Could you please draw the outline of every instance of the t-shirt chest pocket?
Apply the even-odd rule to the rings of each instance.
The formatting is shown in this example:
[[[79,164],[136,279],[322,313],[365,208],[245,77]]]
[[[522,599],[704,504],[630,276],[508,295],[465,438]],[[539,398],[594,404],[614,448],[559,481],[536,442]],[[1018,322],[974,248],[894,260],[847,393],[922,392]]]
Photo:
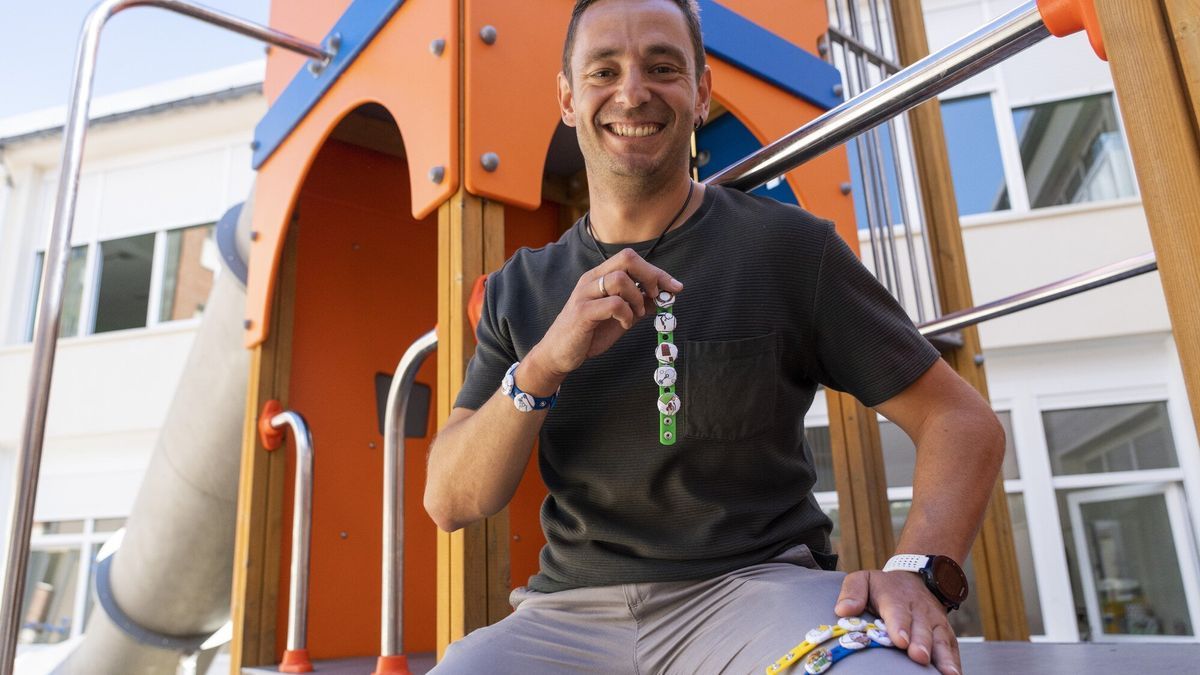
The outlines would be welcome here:
[[[690,438],[724,440],[737,440],[753,437],[769,429],[775,417],[776,397],[779,373],[775,332],[763,336],[734,340],[685,342],[680,357],[684,371],[684,390],[681,394],[683,409],[684,435]]]

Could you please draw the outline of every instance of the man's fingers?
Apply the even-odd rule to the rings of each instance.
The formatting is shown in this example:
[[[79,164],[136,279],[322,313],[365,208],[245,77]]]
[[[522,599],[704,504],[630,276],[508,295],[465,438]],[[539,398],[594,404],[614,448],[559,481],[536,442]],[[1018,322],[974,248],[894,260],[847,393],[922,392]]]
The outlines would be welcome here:
[[[625,300],[633,311],[634,315],[639,318],[645,314],[645,305],[643,297],[634,282],[625,272],[618,271],[605,275],[606,289],[610,296],[617,296]]]
[[[907,605],[901,607],[895,603],[888,603],[879,605],[878,610],[881,619],[885,622],[889,635],[898,648],[906,649],[911,645],[912,629],[912,615]]]
[[[912,660],[923,665],[930,665],[932,650],[932,628],[922,614],[917,613],[913,618],[910,643],[907,649],[907,653]]]
[[[961,664],[957,641],[948,623],[940,622],[934,626],[933,632],[932,657],[932,662],[942,675],[961,675]]]
[[[848,574],[844,579],[838,599],[835,605],[835,613],[842,617],[856,616],[862,613],[866,608],[869,586],[869,572],[859,571]]]
[[[644,259],[635,250],[627,248],[614,255],[597,269],[603,273],[620,270],[641,285],[643,291],[648,297],[653,298],[660,292],[664,290],[673,294],[680,292],[683,288],[683,284],[664,271]]]

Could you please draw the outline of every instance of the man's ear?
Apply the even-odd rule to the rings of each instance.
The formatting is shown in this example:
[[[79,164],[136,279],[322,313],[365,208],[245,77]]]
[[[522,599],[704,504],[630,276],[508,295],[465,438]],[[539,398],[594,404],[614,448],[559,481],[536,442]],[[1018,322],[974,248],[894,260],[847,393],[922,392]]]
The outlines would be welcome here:
[[[712,72],[709,66],[705,65],[704,70],[698,83],[696,100],[694,113],[697,120],[707,120],[709,116],[712,91]]]
[[[563,123],[570,127],[575,127],[576,123],[573,96],[569,82],[565,74],[559,72],[557,76],[558,92],[558,100],[560,108],[560,112]]]

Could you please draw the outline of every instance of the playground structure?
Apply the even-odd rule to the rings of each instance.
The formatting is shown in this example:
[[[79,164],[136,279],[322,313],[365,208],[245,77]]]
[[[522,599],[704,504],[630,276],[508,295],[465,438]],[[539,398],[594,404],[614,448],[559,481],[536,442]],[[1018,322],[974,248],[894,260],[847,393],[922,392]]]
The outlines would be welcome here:
[[[518,246],[550,242],[586,208],[580,158],[562,132],[549,94],[570,2],[514,3],[472,0],[458,6],[427,0],[322,4],[275,2],[271,24],[292,35],[323,36],[321,46],[276,34],[265,87],[274,104],[256,134],[257,187],[242,219],[248,265],[243,341],[250,358],[233,569],[233,659],[236,667],[378,654],[380,672],[405,666],[401,654],[440,651],[452,640],[505,615],[508,588],[535,571],[540,536],[536,511],[543,491],[532,469],[507,511],[456,534],[436,533],[420,509],[426,439],[400,439],[411,381],[429,385],[438,420],[445,419],[473,347],[468,307],[476,278],[500,265]],[[1087,27],[1098,52],[1108,51],[1122,98],[1194,411],[1200,398],[1196,300],[1185,291],[1195,285],[1198,230],[1186,218],[1197,191],[1196,97],[1189,102],[1180,68],[1200,67],[1200,60],[1176,62],[1164,38],[1148,49],[1137,40],[1166,35],[1164,22],[1182,5],[1164,1],[1158,14],[1111,3],[1031,2],[951,49],[843,105],[834,94],[838,74],[812,53],[829,22],[823,1],[781,11],[772,2],[702,2],[717,102],[759,141],[781,141],[708,179],[749,190],[784,172],[793,197],[857,244],[851,197],[839,188],[850,172],[839,144],[1041,38]],[[831,394],[839,489],[844,505],[842,558],[847,569],[878,566],[890,554],[892,537],[878,478],[883,472],[874,420],[854,400]],[[943,312],[972,306],[946,171],[936,106],[910,112],[922,183],[925,223]],[[1027,639],[1005,509],[991,509],[975,554],[986,635],[994,639]],[[301,570],[292,559],[304,527],[288,533],[284,524],[307,514],[293,506],[294,467],[283,453],[266,451],[258,419],[274,399],[304,416],[316,441],[307,590],[292,584]],[[53,358],[55,275],[47,273],[35,341],[45,391]],[[944,345],[952,365],[986,392],[973,329],[961,325],[958,340]],[[906,63],[923,56],[919,12],[898,1],[893,16]],[[382,452],[376,431],[377,375],[395,369],[397,382],[390,390]],[[1144,87],[1151,66],[1159,79],[1174,72],[1175,96],[1147,101],[1126,94]],[[65,246],[73,208],[72,181],[62,180],[53,240]],[[36,486],[37,408],[32,393],[24,487]],[[67,152],[81,152],[87,93],[74,102]],[[268,33],[218,17],[192,14],[263,39]],[[19,545],[10,548],[8,577],[22,580]],[[149,634],[180,632],[131,615]],[[8,600],[22,596],[6,583],[5,627],[13,628]],[[436,324],[437,363],[420,363],[434,344],[428,331]],[[209,626],[195,626],[192,650],[200,649]],[[406,345],[421,341],[418,350],[397,367]],[[1145,121],[1169,120],[1168,136]],[[381,550],[387,571],[376,585]],[[305,62],[281,49],[295,49],[314,61]],[[1129,273],[1094,275],[1105,283]],[[801,77],[777,64],[807,68]],[[142,3],[107,2],[109,10]],[[150,3],[180,10],[185,2]],[[385,523],[398,538],[384,543]],[[57,268],[52,245],[46,269]],[[80,165],[64,161],[64,176]]]

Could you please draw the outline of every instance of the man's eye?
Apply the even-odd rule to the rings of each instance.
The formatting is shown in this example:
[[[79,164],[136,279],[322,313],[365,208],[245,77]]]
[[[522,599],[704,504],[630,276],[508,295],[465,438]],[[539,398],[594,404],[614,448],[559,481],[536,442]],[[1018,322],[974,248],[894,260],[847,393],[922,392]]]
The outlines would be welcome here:
[[[652,68],[652,72],[656,74],[671,74],[677,71],[676,67],[669,65],[659,65]]]
[[[593,78],[602,79],[606,79],[612,77],[614,74],[612,70],[606,69],[595,71],[591,74]]]

